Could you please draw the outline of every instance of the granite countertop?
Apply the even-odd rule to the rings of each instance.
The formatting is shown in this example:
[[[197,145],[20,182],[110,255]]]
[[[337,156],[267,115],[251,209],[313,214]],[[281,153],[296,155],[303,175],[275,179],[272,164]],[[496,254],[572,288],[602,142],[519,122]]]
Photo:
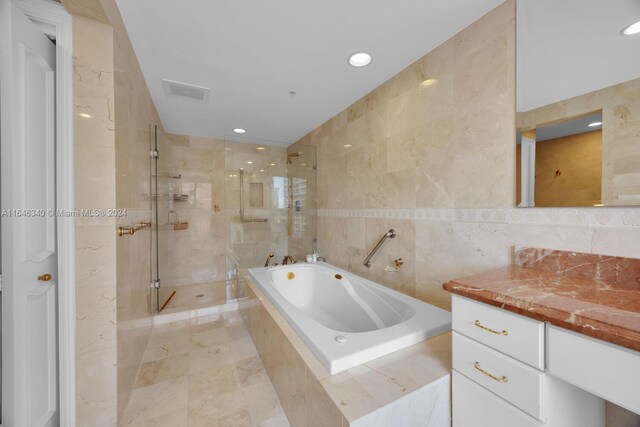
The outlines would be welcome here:
[[[447,291],[539,320],[640,352],[640,290],[637,266],[639,260],[527,248],[523,248],[524,252],[516,252],[517,266],[500,268],[489,272],[447,282],[443,287]]]

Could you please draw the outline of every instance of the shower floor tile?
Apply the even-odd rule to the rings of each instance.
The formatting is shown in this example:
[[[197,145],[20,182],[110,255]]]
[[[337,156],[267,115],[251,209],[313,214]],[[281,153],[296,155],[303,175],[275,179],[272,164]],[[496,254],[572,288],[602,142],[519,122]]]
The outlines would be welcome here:
[[[141,369],[119,424],[126,427],[161,426],[183,427],[218,426],[260,426],[289,427],[288,421],[255,347],[237,311],[155,326],[151,334],[145,353]]]
[[[223,280],[218,282],[211,282],[199,284],[185,285],[171,287],[161,290],[161,298],[160,305],[162,306],[173,291],[177,292],[161,312],[163,314],[185,311],[225,304],[226,300],[226,284]]]

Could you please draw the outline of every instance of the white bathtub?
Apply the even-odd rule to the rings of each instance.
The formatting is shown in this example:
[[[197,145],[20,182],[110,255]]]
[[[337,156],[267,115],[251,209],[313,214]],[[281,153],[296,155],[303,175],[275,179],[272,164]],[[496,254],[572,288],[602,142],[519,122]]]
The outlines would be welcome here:
[[[451,316],[448,312],[328,264],[319,262],[249,269],[249,276],[285,317],[332,375],[451,330]]]

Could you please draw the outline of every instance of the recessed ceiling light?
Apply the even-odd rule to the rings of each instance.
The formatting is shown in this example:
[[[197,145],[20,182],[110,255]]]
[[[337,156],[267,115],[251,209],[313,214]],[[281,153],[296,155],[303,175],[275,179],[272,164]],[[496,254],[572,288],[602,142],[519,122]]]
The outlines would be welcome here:
[[[301,166],[307,166],[307,163],[301,163]]]
[[[79,116],[85,118],[91,118],[93,117],[89,114],[85,113],[79,113]]]
[[[268,164],[271,166],[275,166],[277,164],[273,163]]]
[[[242,128],[236,128],[232,130],[236,133],[241,134],[247,133],[246,132],[246,130]]]
[[[344,148],[349,148],[353,146],[350,144],[346,144],[345,143]]]
[[[596,122],[591,123],[587,126],[591,127],[595,127],[600,126],[604,123],[598,121]]]
[[[264,172],[264,169],[261,169],[260,172]]]
[[[358,52],[353,54],[352,54],[349,59],[349,63],[354,67],[358,67],[356,68],[363,67],[369,65],[372,60],[372,58],[370,54],[365,52]]]
[[[438,80],[434,78],[429,78],[424,80],[420,83],[421,88],[422,87],[429,87],[434,85],[438,83]]]
[[[266,148],[261,146],[257,147],[256,146],[256,150],[262,151],[266,150]]]
[[[623,29],[621,32],[622,35],[634,35],[640,33],[640,21],[638,21]]]
[[[253,164],[253,162],[251,161],[247,161],[247,164]]]

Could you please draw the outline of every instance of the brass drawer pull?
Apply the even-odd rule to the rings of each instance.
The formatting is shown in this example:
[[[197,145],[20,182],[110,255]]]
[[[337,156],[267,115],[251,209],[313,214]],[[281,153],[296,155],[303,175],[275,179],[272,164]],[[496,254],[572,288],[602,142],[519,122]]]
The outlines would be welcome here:
[[[485,375],[491,378],[496,381],[503,383],[504,383],[508,382],[508,378],[504,376],[500,377],[498,377],[492,374],[481,368],[480,364],[477,360],[474,365],[475,369],[476,369]]]
[[[506,336],[508,335],[508,332],[505,330],[499,331],[483,326],[479,320],[475,320],[474,324],[475,326],[492,333],[494,334]]]

